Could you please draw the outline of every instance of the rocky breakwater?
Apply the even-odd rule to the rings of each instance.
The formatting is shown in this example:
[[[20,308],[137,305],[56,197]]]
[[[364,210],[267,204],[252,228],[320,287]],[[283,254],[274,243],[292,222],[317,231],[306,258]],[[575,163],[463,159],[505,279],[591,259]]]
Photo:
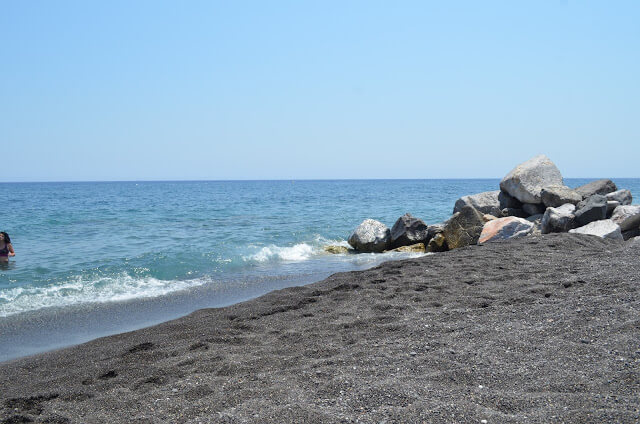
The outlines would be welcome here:
[[[608,179],[597,180],[573,189],[565,185],[560,171],[548,157],[539,155],[517,166],[501,180],[498,201],[493,205],[500,208],[501,217],[486,224],[479,239],[479,243],[509,238],[521,237],[536,233],[537,229],[543,234],[568,232],[591,235],[606,238],[627,240],[640,234],[640,206],[633,206],[631,192],[625,189],[619,190],[615,183]],[[532,224],[531,228],[525,222]]]
[[[408,213],[398,219],[391,230],[380,222],[369,219],[362,222],[349,238],[349,243],[356,252],[381,252],[389,250],[440,252],[467,246],[537,234],[570,232],[620,240],[627,240],[640,236],[640,206],[632,205],[632,195],[629,190],[619,189],[614,182],[608,179],[597,180],[573,189],[565,185],[561,172],[546,155],[538,155],[516,166],[500,182],[498,190],[463,196],[455,202],[452,215],[446,222],[430,225]]]

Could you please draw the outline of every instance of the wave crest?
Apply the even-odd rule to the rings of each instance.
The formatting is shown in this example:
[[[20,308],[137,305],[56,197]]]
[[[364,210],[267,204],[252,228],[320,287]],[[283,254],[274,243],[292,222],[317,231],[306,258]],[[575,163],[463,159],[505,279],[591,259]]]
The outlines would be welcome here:
[[[296,261],[304,261],[310,259],[313,255],[317,253],[317,249],[310,245],[305,243],[301,243],[288,247],[281,247],[274,245],[265,246],[256,253],[245,258],[245,260],[252,260],[258,262],[266,262],[274,260],[289,261],[295,262]]]
[[[78,276],[64,283],[42,287],[26,286],[0,290],[0,317],[5,317],[16,314],[43,308],[76,305],[90,303],[98,303],[115,302],[141,298],[151,298],[205,284],[207,281],[203,279],[183,280],[161,280],[151,277],[133,277],[126,273],[111,277],[102,277],[90,280],[85,276]]]

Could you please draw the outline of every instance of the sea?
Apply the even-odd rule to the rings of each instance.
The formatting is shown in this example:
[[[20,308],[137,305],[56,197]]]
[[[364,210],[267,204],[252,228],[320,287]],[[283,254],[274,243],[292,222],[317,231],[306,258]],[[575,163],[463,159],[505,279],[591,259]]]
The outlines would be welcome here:
[[[444,221],[450,216],[456,199],[464,195],[498,189],[499,179],[371,180],[96,182],[0,183],[0,202],[4,205],[0,227],[10,235],[16,254],[7,265],[0,265],[0,361],[76,344],[99,337],[140,328],[183,316],[201,308],[220,307],[248,300],[274,290],[319,281],[337,272],[367,269],[385,261],[403,259],[418,255],[405,253],[361,254],[329,254],[323,248],[329,245],[348,246],[347,239],[355,227],[366,218],[376,219],[391,227],[400,216],[408,212],[430,224]],[[619,187],[640,194],[640,179],[613,179]],[[566,179],[566,184],[574,188],[593,179]]]

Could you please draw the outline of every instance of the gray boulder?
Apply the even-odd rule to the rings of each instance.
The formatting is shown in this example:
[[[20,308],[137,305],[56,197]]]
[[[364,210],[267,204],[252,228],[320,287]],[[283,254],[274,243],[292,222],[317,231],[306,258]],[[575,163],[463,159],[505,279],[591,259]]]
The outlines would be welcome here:
[[[622,231],[626,231],[631,230],[640,226],[640,205],[621,205],[616,208],[611,216],[611,220],[620,226]]]
[[[594,235],[603,238],[619,240],[624,240],[619,226],[610,219],[606,219],[592,222],[586,225],[569,231],[570,233]]]
[[[575,210],[575,206],[571,204],[566,204],[556,208],[547,208],[541,220],[541,230],[542,234],[565,232],[575,228],[575,217],[573,213]]]
[[[476,210],[472,207],[468,206],[463,206],[461,210],[453,215],[445,224],[443,235],[446,240],[449,249],[453,249],[476,244],[482,231],[484,224],[483,216]]]
[[[583,200],[582,196],[574,190],[565,186],[550,186],[542,189],[541,194],[542,201],[546,207],[558,207],[564,204],[570,203],[575,205],[576,204]]]
[[[632,193],[628,190],[624,189],[620,190],[606,194],[605,196],[608,201],[616,201],[620,203],[620,205],[632,205]]]
[[[595,194],[580,202],[576,207],[575,216],[576,222],[578,226],[584,226],[591,222],[602,220],[606,219],[607,211],[607,201],[604,195]]]
[[[498,197],[500,210],[506,209],[504,208],[521,209],[522,207],[522,202],[506,193],[504,191],[500,191]]]
[[[539,155],[519,165],[507,174],[500,183],[500,189],[524,203],[541,203],[541,190],[545,187],[552,186],[563,185],[563,181],[561,173],[552,161],[546,155]]]
[[[348,243],[356,250],[362,252],[382,252],[388,248],[390,241],[390,231],[388,227],[380,222],[372,219],[365,219],[354,231],[348,239]]]
[[[531,233],[534,228],[534,224],[522,218],[512,217],[506,217],[490,221],[485,223],[478,241],[478,243],[485,243],[491,241],[523,237]]]
[[[463,206],[472,206],[481,213],[490,214],[496,216],[500,215],[501,208],[500,207],[499,195],[500,191],[496,189],[496,191],[483,192],[477,194],[464,196],[457,200],[454,207],[453,213],[459,212]]]
[[[391,243],[390,247],[393,249],[403,246],[409,246],[420,243],[427,243],[428,228],[424,221],[418,218],[413,217],[411,214],[407,213],[396,221],[390,232],[391,239]]]
[[[613,181],[606,179],[600,179],[602,180],[597,180],[576,188],[575,191],[579,193],[584,199],[596,194],[605,195],[609,193],[617,191],[617,187]]]
[[[522,209],[527,216],[542,214],[545,212],[546,208],[543,204],[534,204],[524,203]]]

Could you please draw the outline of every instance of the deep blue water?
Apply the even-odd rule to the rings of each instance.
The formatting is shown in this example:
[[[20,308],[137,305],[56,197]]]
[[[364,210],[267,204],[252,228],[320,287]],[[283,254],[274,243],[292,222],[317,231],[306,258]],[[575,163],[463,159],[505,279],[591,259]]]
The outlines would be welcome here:
[[[46,329],[55,317],[62,332],[66,331],[63,317],[71,311],[85,311],[85,318],[106,308],[129,308],[137,302],[160,303],[145,314],[121,324],[111,315],[109,329],[87,328],[75,341],[172,318],[199,307],[224,305],[288,285],[301,284],[326,277],[333,272],[366,268],[385,260],[406,257],[400,254],[368,255],[328,255],[322,249],[327,244],[345,244],[350,233],[364,218],[374,218],[390,226],[407,211],[429,223],[441,222],[450,216],[455,200],[463,195],[498,189],[499,179],[471,180],[267,181],[52,183],[0,183],[0,200],[5,207],[0,229],[10,234],[16,254],[8,266],[0,267],[0,331],[11,335],[13,345],[20,337],[20,331],[31,331],[35,316]],[[640,194],[640,179],[615,180],[619,187]],[[8,354],[0,333],[0,359],[44,348],[11,348],[18,353]],[[567,185],[576,186],[589,181],[566,179]],[[170,299],[183,299],[178,309]],[[190,294],[198,293],[194,300],[184,301]]]

